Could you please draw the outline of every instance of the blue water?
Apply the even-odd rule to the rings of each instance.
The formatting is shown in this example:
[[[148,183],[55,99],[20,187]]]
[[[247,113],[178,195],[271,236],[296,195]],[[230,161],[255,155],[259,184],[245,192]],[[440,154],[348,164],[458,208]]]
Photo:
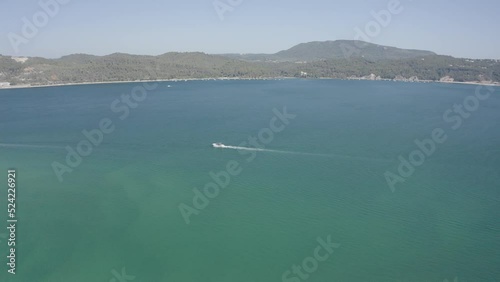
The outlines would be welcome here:
[[[144,84],[136,83],[0,90],[0,182],[6,183],[7,168],[17,169],[17,260],[16,275],[7,274],[7,232],[0,232],[1,263],[0,281],[115,281],[125,272],[124,281],[212,281],[216,282],[277,281],[425,281],[500,281],[500,191],[500,97],[497,88],[453,131],[454,122],[443,120],[444,113],[476,93],[476,86],[461,85],[322,80],[286,80],[282,81],[197,81],[160,83],[144,100],[127,107],[130,113],[122,120],[123,111],[113,111],[111,104]],[[413,141],[429,139],[436,128],[442,129],[447,138],[403,183],[397,182],[393,193],[384,175],[388,171],[398,175],[399,155],[408,160],[410,153],[418,149]],[[189,216],[189,225],[178,207],[183,204],[194,209],[194,187],[200,190],[213,181],[210,174],[226,171],[229,163],[237,165],[238,173],[204,208]],[[74,168],[66,163],[67,145],[76,150],[79,142],[87,140],[81,131],[97,129],[103,119],[108,119],[114,129]],[[314,255],[318,240],[329,238],[339,246],[322,261],[309,273],[302,263]],[[249,137],[268,136],[271,121],[280,126],[259,150],[214,149],[210,145],[215,142],[250,148]],[[0,193],[0,219],[6,224],[7,185]],[[71,169],[60,181],[52,166],[56,162]],[[285,125],[276,115],[276,111],[294,116]],[[302,274],[294,273],[293,265],[301,266]]]

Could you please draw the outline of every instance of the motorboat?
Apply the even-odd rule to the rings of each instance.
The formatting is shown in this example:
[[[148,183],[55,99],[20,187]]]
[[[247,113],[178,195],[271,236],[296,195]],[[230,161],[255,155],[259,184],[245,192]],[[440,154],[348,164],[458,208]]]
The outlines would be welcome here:
[[[226,146],[224,144],[220,143],[214,143],[211,145],[215,148],[225,148]]]

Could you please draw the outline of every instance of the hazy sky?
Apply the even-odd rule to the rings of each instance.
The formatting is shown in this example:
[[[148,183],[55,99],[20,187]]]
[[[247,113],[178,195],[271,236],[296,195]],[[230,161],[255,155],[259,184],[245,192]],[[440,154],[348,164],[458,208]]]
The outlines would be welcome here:
[[[58,12],[48,17],[47,25],[40,27],[33,37],[24,39],[23,43],[18,43],[18,54],[12,46],[9,34],[17,34],[17,40],[22,36],[23,16],[33,23],[33,15],[39,15],[38,24],[43,24],[43,11],[38,0],[0,0],[0,54],[8,55],[54,57],[75,53],[84,53],[104,55],[116,52],[157,55],[172,51],[200,51],[208,53],[274,53],[302,42],[347,39],[354,39],[356,26],[362,29],[373,19],[371,12],[386,9],[390,0],[220,0],[220,3],[241,3],[225,13],[222,21],[214,7],[214,0],[66,0],[67,4],[61,5]],[[390,23],[375,36],[369,38],[374,43],[405,48],[430,50],[438,53],[460,57],[500,59],[500,22],[498,18],[500,11],[500,1],[494,0],[477,1],[463,0],[400,0],[403,12],[393,15]],[[41,0],[47,2],[57,0]]]

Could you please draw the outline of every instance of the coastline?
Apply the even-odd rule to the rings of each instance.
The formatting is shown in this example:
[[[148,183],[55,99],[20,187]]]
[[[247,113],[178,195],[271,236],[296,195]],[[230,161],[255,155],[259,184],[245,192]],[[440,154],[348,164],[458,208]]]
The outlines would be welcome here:
[[[140,83],[157,82],[171,82],[194,81],[208,81],[241,80],[275,80],[298,79],[294,77],[268,77],[258,78],[224,77],[215,77],[213,78],[182,78],[170,79],[148,80],[141,80],[119,81],[91,82],[69,83],[56,84],[38,85],[31,85],[27,84],[21,85],[15,85],[0,87],[0,91],[3,90],[21,89],[38,88],[58,87],[67,86],[95,85],[112,84]]]
[[[224,81],[229,80],[233,81],[242,80],[279,80],[302,79],[334,80],[348,80],[371,81],[387,81],[398,82],[421,83],[430,83],[453,84],[500,87],[500,83],[490,83],[474,81],[468,82],[446,81],[429,81],[425,80],[413,81],[389,79],[382,79],[376,80],[360,78],[333,78],[329,77],[309,78],[287,77],[266,77],[256,78],[234,77],[213,77],[209,78],[179,78],[171,79],[149,80],[112,81],[98,82],[63,83],[58,84],[36,85],[24,84],[26,85],[12,85],[0,87],[0,91],[5,90],[39,88],[57,87],[70,86],[93,85],[114,84],[137,83],[162,82],[171,82],[194,81]]]

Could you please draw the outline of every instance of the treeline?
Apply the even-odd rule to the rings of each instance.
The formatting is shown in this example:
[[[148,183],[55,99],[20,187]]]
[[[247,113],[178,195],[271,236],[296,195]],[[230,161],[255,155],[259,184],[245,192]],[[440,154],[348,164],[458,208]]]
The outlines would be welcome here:
[[[445,56],[432,55],[416,59],[371,61],[361,58],[357,58],[338,60],[321,61],[309,63],[302,67],[303,71],[308,72],[309,76],[322,77],[334,77],[338,78],[357,77],[362,77],[374,74],[384,79],[393,79],[398,76],[409,78],[412,77],[417,77],[421,80],[430,80],[437,81],[446,76],[452,77],[456,81],[462,82],[475,81],[500,81],[500,63],[494,60],[475,60],[461,59]]]
[[[25,62],[17,62],[9,57],[0,56],[0,82],[8,82],[15,84],[45,85],[50,84],[92,82],[123,81],[223,77],[259,78],[266,77],[300,77],[302,72],[307,72],[309,77],[319,77],[342,78],[367,76],[373,74],[385,79],[393,79],[398,76],[410,78],[415,76],[422,80],[438,80],[448,75],[458,81],[500,81],[500,62],[493,60],[476,60],[458,59],[453,57],[433,55],[410,59],[370,60],[360,57],[353,57],[349,59],[339,59],[323,60],[305,63],[285,62],[251,62],[220,56],[197,53],[169,53],[158,56],[142,56],[117,53],[103,57],[80,54],[72,55],[56,59],[30,58]]]

